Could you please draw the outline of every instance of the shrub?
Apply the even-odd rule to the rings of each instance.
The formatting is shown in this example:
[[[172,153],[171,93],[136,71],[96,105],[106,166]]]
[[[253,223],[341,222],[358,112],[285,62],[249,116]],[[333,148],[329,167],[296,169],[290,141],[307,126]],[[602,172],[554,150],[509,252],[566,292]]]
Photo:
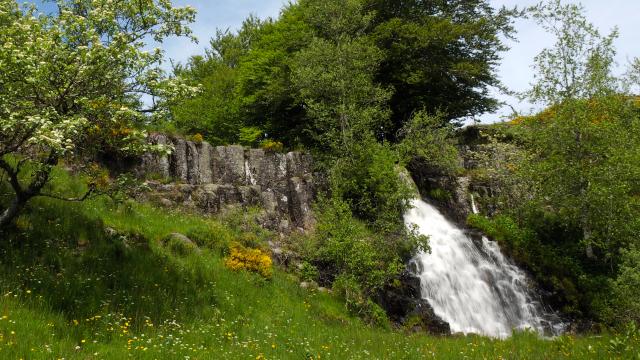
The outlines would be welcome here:
[[[611,283],[614,296],[610,297],[612,304],[613,312],[610,321],[620,324],[630,322],[635,322],[640,323],[640,304],[638,300],[640,297],[640,251],[633,248],[622,252],[622,263],[617,277]]]
[[[235,271],[244,270],[255,272],[268,279],[272,278],[272,260],[270,256],[261,250],[248,248],[236,243],[231,245],[228,257],[225,260],[225,266],[230,269]]]
[[[333,289],[337,294],[343,298],[349,311],[353,312],[366,321],[371,324],[387,328],[389,327],[389,320],[384,310],[367,296],[360,285],[359,281],[347,274],[342,274],[334,281]]]
[[[258,127],[242,127],[239,131],[239,140],[241,145],[248,146],[255,146],[264,134],[264,130]]]
[[[330,171],[330,184],[332,193],[349,205],[351,211],[357,218],[366,222],[369,226],[377,231],[390,234],[402,232],[405,227],[401,217],[409,206],[409,202],[414,196],[412,189],[398,176],[398,169],[399,157],[392,147],[372,141],[367,141],[352,145],[352,151],[349,155],[337,160]]]
[[[197,133],[193,135],[188,137],[188,139],[196,143],[202,143],[204,140],[203,134]]]
[[[265,140],[260,143],[260,147],[265,151],[268,152],[282,152],[284,148],[284,146],[282,142],[269,139]]]

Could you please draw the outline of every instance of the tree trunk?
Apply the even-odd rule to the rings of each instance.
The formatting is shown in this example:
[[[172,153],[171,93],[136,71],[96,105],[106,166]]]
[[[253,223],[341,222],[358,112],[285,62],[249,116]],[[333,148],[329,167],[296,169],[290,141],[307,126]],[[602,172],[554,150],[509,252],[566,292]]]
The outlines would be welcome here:
[[[0,216],[0,229],[1,229],[8,225],[18,214],[24,205],[24,202],[20,201],[20,200],[17,196],[12,202],[8,208],[4,210]]]

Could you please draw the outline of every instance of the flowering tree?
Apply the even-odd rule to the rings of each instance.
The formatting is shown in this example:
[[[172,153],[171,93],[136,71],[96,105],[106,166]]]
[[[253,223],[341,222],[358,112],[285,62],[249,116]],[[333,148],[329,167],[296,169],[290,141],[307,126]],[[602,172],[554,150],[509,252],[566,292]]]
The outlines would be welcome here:
[[[0,208],[0,228],[12,220],[32,197],[39,196],[59,196],[44,193],[43,189],[50,179],[52,168],[62,159],[71,159],[93,154],[107,147],[125,152],[145,151],[144,132],[135,129],[146,122],[165,115],[167,106],[181,97],[188,96],[196,90],[175,78],[167,78],[159,66],[163,57],[162,50],[145,51],[146,41],[162,42],[168,36],[192,36],[187,24],[194,20],[195,9],[173,7],[170,0],[57,0],[57,13],[48,15],[40,13],[35,5],[20,7],[15,0],[0,0],[0,180],[7,181],[15,195],[6,209]],[[153,100],[141,102],[143,94]]]

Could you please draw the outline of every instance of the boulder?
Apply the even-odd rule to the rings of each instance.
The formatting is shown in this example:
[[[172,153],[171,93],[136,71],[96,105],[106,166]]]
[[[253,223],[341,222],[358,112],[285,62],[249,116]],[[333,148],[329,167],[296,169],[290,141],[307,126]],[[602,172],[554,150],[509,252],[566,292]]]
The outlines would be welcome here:
[[[179,233],[172,233],[163,239],[163,244],[169,248],[173,252],[179,255],[187,255],[194,252],[199,254],[200,250],[198,247],[191,239],[184,235]]]

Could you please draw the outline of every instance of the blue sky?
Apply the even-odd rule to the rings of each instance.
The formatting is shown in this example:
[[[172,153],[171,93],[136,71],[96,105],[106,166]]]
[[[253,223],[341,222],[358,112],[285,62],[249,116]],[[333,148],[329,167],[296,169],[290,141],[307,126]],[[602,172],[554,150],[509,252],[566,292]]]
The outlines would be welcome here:
[[[252,13],[260,18],[277,17],[281,8],[290,1],[286,0],[174,0],[177,6],[190,5],[198,10],[197,20],[191,27],[200,41],[196,45],[184,38],[170,39],[162,45],[166,52],[167,56],[182,63],[192,55],[203,53],[217,28],[234,30],[239,27],[244,19]],[[605,34],[616,26],[619,28],[620,35],[615,44],[618,51],[617,58],[618,70],[620,74],[632,59],[639,56],[638,37],[640,33],[640,22],[637,17],[640,12],[640,0],[582,0],[588,18]],[[515,24],[519,32],[517,43],[510,42],[511,50],[505,54],[499,70],[499,75],[504,84],[512,90],[521,91],[526,89],[533,78],[531,66],[535,55],[545,47],[553,46],[553,39],[542,31],[536,24],[529,20],[520,20]],[[536,4],[540,0],[489,0],[496,8],[503,5],[524,7]],[[495,94],[499,98],[507,102],[520,112],[530,111],[534,106],[500,94]],[[511,113],[508,106],[493,114],[488,114],[481,117],[482,122],[493,122]]]

